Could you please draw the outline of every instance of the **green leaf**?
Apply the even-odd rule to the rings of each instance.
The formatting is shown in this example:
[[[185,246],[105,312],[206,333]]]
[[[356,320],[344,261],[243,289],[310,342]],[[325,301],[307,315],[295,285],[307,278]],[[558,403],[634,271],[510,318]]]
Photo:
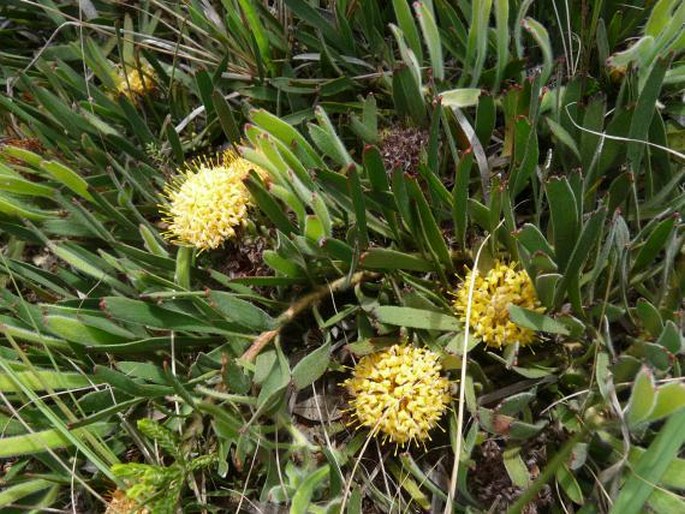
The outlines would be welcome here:
[[[35,196],[50,198],[54,197],[55,190],[53,188],[25,180],[19,177],[3,176],[0,179],[0,187],[3,191],[20,195]]]
[[[470,22],[466,52],[465,61],[467,68],[471,75],[471,87],[478,84],[487,55],[487,48],[489,32],[489,22],[492,6],[492,0],[475,0],[472,4]]]
[[[325,166],[323,162],[316,151],[306,139],[293,126],[267,111],[263,109],[258,109],[250,112],[251,118],[255,124],[265,130],[290,148],[295,148],[295,152],[307,167],[318,168]]]
[[[414,5],[415,12],[424,37],[429,54],[433,71],[433,75],[436,80],[444,80],[444,66],[441,42],[441,38],[431,9],[426,6],[424,2],[415,2]]]
[[[241,299],[232,294],[221,291],[211,290],[207,292],[207,298],[211,306],[221,312],[227,320],[252,330],[260,332],[274,328],[274,319],[261,309],[252,303]]]
[[[23,161],[33,167],[38,168],[44,159],[39,155],[26,149],[9,145],[3,145],[0,149],[0,155],[1,155]]]
[[[423,57],[422,44],[419,37],[419,33],[413,18],[409,4],[406,0],[393,0],[392,2],[396,18],[399,26],[409,46],[418,60],[419,64],[423,63]]]
[[[657,344],[662,346],[672,353],[677,354],[682,352],[684,348],[685,342],[677,327],[673,321],[667,320],[661,333],[656,343]]]
[[[439,96],[442,105],[452,108],[461,108],[473,106],[478,104],[478,100],[481,94],[481,90],[477,88],[462,88],[460,89],[454,89],[442,92]]]
[[[352,199],[354,210],[354,220],[355,232],[359,249],[364,249],[368,247],[369,241],[367,226],[366,207],[361,185],[356,167],[352,166],[348,172],[348,184],[349,194]]]
[[[421,125],[426,117],[426,108],[422,92],[418,87],[411,69],[407,67],[404,63],[398,64],[392,75],[392,88],[394,105],[398,115],[411,118],[414,123]]]
[[[89,323],[87,319],[58,315],[45,316],[45,324],[53,333],[62,338],[77,343],[87,345],[106,345],[122,343],[134,338],[134,334],[128,332],[115,326],[118,330],[114,333],[104,330],[93,323]],[[94,321],[93,316],[88,319]]]
[[[250,31],[256,42],[260,53],[261,59],[265,64],[268,69],[273,69],[270,50],[271,50],[271,45],[267,34],[253,2],[249,0],[239,0],[240,7],[243,13]]]
[[[557,468],[555,474],[557,482],[568,497],[575,503],[580,505],[584,505],[584,499],[582,491],[577,481],[565,463]]]
[[[276,357],[270,370],[262,384],[262,388],[259,393],[257,400],[257,404],[260,410],[269,408],[274,402],[281,398],[283,393],[289,384],[291,375],[289,365],[281,350],[277,347],[276,353]]]
[[[131,288],[113,277],[111,267],[107,265],[105,260],[88,252],[80,246],[70,243],[64,243],[59,245],[49,242],[48,245],[51,251],[57,256],[79,271],[87,275],[105,283],[122,292],[130,292]]]
[[[11,458],[23,455],[30,455],[44,452],[49,449],[57,449],[70,447],[74,442],[67,438],[58,429],[48,429],[48,430],[33,432],[29,434],[0,438],[0,458]],[[73,437],[82,439],[86,433],[103,436],[110,432],[116,425],[112,423],[95,423],[86,427],[77,428],[70,431]]]
[[[506,67],[510,60],[509,47],[510,38],[509,27],[509,0],[494,0],[496,27],[497,67],[497,74],[495,80],[495,88],[499,88]]]
[[[122,297],[106,297],[101,300],[101,308],[112,318],[143,325],[147,327],[164,330],[178,330],[193,331],[201,333],[220,333],[233,332],[236,327],[227,323],[223,327],[216,323],[208,323],[179,311],[166,309],[154,304]]]
[[[545,188],[547,194],[553,231],[554,251],[560,272],[564,271],[578,238],[579,229],[578,210],[575,196],[567,178],[560,178],[554,177],[548,181]]]
[[[654,115],[657,102],[666,71],[669,69],[672,57],[665,57],[663,58],[657,58],[651,68],[646,82],[639,95],[635,109],[632,116],[629,133],[629,138],[638,141],[646,141],[648,138],[648,133],[651,122]],[[630,142],[628,144],[627,157],[633,172],[638,174],[640,170],[640,166],[645,147],[644,143]]]
[[[256,203],[276,227],[280,231],[285,234],[289,234],[295,232],[295,228],[285,213],[283,207],[278,204],[265,188],[256,172],[251,171],[249,178],[245,183]]]
[[[405,65],[411,72],[415,85],[418,90],[422,90],[422,82],[421,67],[414,53],[407,45],[403,36],[401,29],[390,23],[390,28],[398,44],[400,55]]]
[[[313,471],[304,478],[297,488],[293,496],[290,510],[290,514],[306,514],[310,512],[309,508],[314,492],[327,477],[330,471],[330,467],[326,465]]]
[[[241,138],[241,133],[234,116],[232,109],[222,94],[216,89],[212,94],[212,101],[222,128],[227,138],[229,143],[238,144]]]
[[[88,191],[88,185],[86,181],[75,172],[66,166],[56,161],[43,161],[41,164],[41,168],[51,175],[56,180],[83,198],[93,203],[94,199]]]
[[[629,477],[623,485],[611,509],[610,514],[638,514],[642,512],[644,504],[661,481],[664,474],[685,443],[685,410],[681,410],[667,419],[660,431],[647,450],[633,467]]]
[[[680,512],[685,512],[685,502],[682,497],[673,492],[662,489],[654,489],[647,501],[647,512],[655,514],[670,514]]]
[[[433,212],[415,179],[407,182],[407,186],[410,196],[414,199],[417,210],[421,228],[425,236],[425,240],[432,253],[447,271],[453,271],[453,265],[447,244],[434,216]]]
[[[547,118],[547,122],[552,132],[557,139],[572,151],[575,157],[580,161],[581,157],[580,152],[572,136],[567,131],[564,127],[556,122],[551,118]]]
[[[574,286],[578,287],[581,271],[586,261],[589,257],[593,249],[599,242],[600,236],[606,216],[607,211],[605,207],[602,207],[592,214],[585,226],[568,260],[567,266],[564,275],[557,288],[555,295],[555,306],[560,303],[566,291]],[[571,299],[574,306],[579,312],[583,312],[580,303],[579,295],[575,294]],[[559,255],[559,249],[555,247],[555,251],[558,261]]]
[[[514,233],[514,235],[519,242],[532,254],[536,252],[542,252],[554,258],[554,251],[538,227],[530,223],[526,223],[523,227]]]
[[[340,166],[350,166],[354,164],[353,160],[345,147],[344,143],[340,140],[330,119],[323,108],[318,105],[315,109],[315,115],[319,124],[318,126],[312,124],[308,124],[310,135],[320,150],[337,162]]]
[[[11,504],[17,504],[21,499],[39,492],[55,485],[55,482],[39,478],[37,479],[32,479],[10,486],[5,486],[3,490],[0,493],[0,508],[8,507]]]
[[[649,236],[640,249],[639,253],[635,259],[631,273],[634,274],[642,270],[654,261],[662,250],[670,235],[676,222],[677,216],[672,216],[667,219],[660,222],[651,232]]]
[[[463,153],[455,169],[455,177],[454,186],[452,191],[453,205],[453,217],[456,235],[459,242],[465,248],[466,240],[466,233],[468,218],[468,207],[469,185],[470,177],[473,164],[473,151],[470,149]]]
[[[374,248],[363,253],[360,258],[360,266],[365,269],[397,270],[399,269],[424,272],[434,271],[435,264],[420,257],[393,250]]]
[[[664,327],[662,318],[657,308],[651,303],[644,298],[640,298],[637,303],[636,308],[636,312],[645,330],[646,330],[654,337],[660,337]]]
[[[532,330],[564,335],[568,335],[569,332],[566,326],[544,314],[520,307],[514,304],[509,304],[508,309],[511,320],[518,325]]]
[[[18,371],[15,375],[16,380],[20,381],[25,387],[34,391],[73,389],[90,386],[91,382],[87,376],[83,374],[72,372],[45,370],[37,370],[33,371]],[[12,378],[0,373],[0,389],[3,393],[12,392],[20,392]]]
[[[372,313],[381,323],[410,328],[443,331],[457,331],[461,329],[461,325],[455,317],[432,311],[408,307],[386,306],[380,306],[373,309]]]
[[[543,25],[532,18],[526,17],[522,22],[522,26],[531,34],[542,51],[543,57],[543,67],[541,76],[542,84],[547,84],[552,73],[553,67],[553,56],[549,34],[545,27]]]
[[[38,209],[33,206],[13,197],[4,195],[0,193],[0,213],[23,219],[34,221],[43,221],[57,217],[57,213]]]
[[[299,390],[309,386],[324,374],[328,368],[330,362],[331,348],[331,344],[328,340],[325,344],[310,353],[297,363],[292,371],[292,376],[295,387]]]
[[[524,488],[528,486],[530,482],[530,475],[528,469],[521,456],[521,446],[512,446],[505,449],[502,454],[503,463],[510,478],[513,484],[518,487]]]
[[[627,409],[626,416],[629,425],[634,427],[647,419],[655,408],[657,400],[656,388],[653,375],[648,369],[643,367],[640,371],[635,379]]]
[[[685,383],[673,382],[664,385],[658,388],[655,406],[646,419],[650,422],[669,416],[685,407]]]

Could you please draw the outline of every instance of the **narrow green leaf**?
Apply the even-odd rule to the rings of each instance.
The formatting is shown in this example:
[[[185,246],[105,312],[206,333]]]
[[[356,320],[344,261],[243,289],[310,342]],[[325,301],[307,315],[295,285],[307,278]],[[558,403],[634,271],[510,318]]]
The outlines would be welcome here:
[[[423,57],[422,44],[420,39],[418,30],[415,23],[407,0],[393,0],[393,6],[396,18],[399,26],[406,39],[409,46],[418,60],[419,64],[423,63]]]
[[[0,458],[9,458],[40,453],[44,452],[48,449],[55,449],[66,448],[72,446],[73,442],[68,439],[57,429],[46,430],[18,436],[6,437],[0,438]],[[73,437],[82,439],[85,433],[89,433],[93,435],[104,436],[112,430],[115,425],[111,423],[95,423],[86,427],[78,428],[70,431]]]
[[[434,78],[441,81],[444,80],[444,63],[441,42],[441,38],[431,9],[426,6],[425,2],[414,2],[414,9],[424,37],[429,54],[433,71]]]
[[[544,26],[532,18],[526,17],[522,22],[522,26],[531,34],[542,51],[543,57],[543,67],[541,76],[542,84],[547,84],[552,73],[553,67],[553,56],[549,34]]]
[[[546,191],[549,203],[551,220],[553,231],[554,251],[559,269],[562,273],[566,269],[566,265],[577,242],[579,230],[579,225],[577,203],[574,193],[570,186],[568,179],[555,177],[549,180],[546,185]]]
[[[17,504],[21,499],[39,492],[55,485],[55,483],[51,481],[38,478],[40,479],[31,479],[15,485],[7,486],[0,492],[0,508],[8,507],[11,504]]]
[[[91,386],[91,382],[87,376],[79,373],[47,370],[37,370],[33,371],[18,371],[15,376],[16,380],[20,381],[24,386],[33,391],[44,391],[50,389],[54,390],[73,389]],[[20,391],[13,380],[4,374],[0,374],[0,389],[3,393]]]
[[[355,216],[355,230],[359,247],[360,249],[364,249],[368,247],[369,243],[366,214],[366,207],[356,166],[352,166],[348,171],[348,185],[350,197],[352,198]]]
[[[387,324],[409,328],[443,331],[457,331],[461,329],[461,324],[454,316],[446,315],[438,312],[420,309],[406,307],[388,306],[375,307],[372,312],[379,322]]]
[[[571,150],[575,157],[580,161],[581,157],[579,150],[572,136],[568,133],[564,127],[556,122],[551,118],[545,118],[554,136],[562,143]]]
[[[241,299],[230,293],[219,291],[211,290],[207,292],[207,298],[211,306],[215,308],[225,316],[228,321],[231,321],[250,329],[259,332],[272,329],[274,326],[274,319],[261,309],[252,303]]]
[[[217,323],[210,324],[182,312],[166,309],[157,305],[122,297],[106,297],[101,300],[101,307],[111,317],[124,321],[143,325],[147,327],[165,330],[184,330],[202,333],[218,333],[233,332],[237,327],[227,323],[223,327]]]
[[[74,171],[62,164],[56,161],[43,161],[41,164],[41,168],[47,172],[56,180],[61,183],[86,200],[93,202],[93,198],[88,191],[88,183]]]
[[[669,69],[672,57],[667,57],[663,58],[657,58],[651,69],[646,82],[639,95],[636,107],[631,120],[629,134],[629,138],[634,140],[643,141],[648,140],[648,133],[651,122],[655,112],[656,105],[665,75],[666,71]],[[641,143],[632,142],[628,143],[627,158],[631,165],[632,170],[636,175],[641,171],[640,166],[644,152],[645,145]]]
[[[0,194],[0,212],[10,216],[17,217],[21,219],[26,219],[34,221],[44,221],[57,216],[57,213],[38,209],[16,198],[6,195]]]
[[[631,473],[621,489],[611,509],[611,514],[638,514],[642,512],[644,504],[660,482],[669,465],[678,454],[685,442],[685,410],[681,410],[667,419],[660,431],[647,450],[633,468]]]
[[[639,252],[633,264],[632,273],[636,273],[646,268],[659,255],[667,241],[676,222],[677,216],[672,216],[662,221],[652,230],[647,239],[641,247]]]
[[[315,489],[328,477],[330,470],[330,466],[326,465],[313,471],[303,479],[295,491],[293,496],[290,510],[290,514],[308,514],[309,508]]]
[[[657,393],[656,402],[652,411],[647,417],[647,421],[652,422],[667,417],[684,408],[685,408],[685,383],[671,382],[659,387]],[[680,475],[682,476],[685,484],[685,475]]]
[[[557,468],[555,473],[557,482],[568,497],[576,504],[583,505],[584,501],[582,490],[579,485],[572,472],[568,468],[566,464],[563,464]]]
[[[503,463],[512,482],[515,486],[524,488],[528,486],[530,482],[530,475],[527,467],[520,454],[521,450],[520,446],[513,446],[505,449],[502,454]]]
[[[217,113],[219,121],[229,143],[236,144],[240,142],[241,137],[241,133],[234,116],[232,109],[222,94],[218,90],[214,90],[212,94],[212,101]]]
[[[637,303],[636,308],[636,312],[644,328],[654,337],[659,337],[664,329],[663,320],[657,308],[651,303],[644,298],[640,298]]]
[[[473,153],[470,148],[462,154],[461,158],[456,166],[455,173],[454,187],[452,191],[453,205],[452,215],[455,227],[456,236],[462,247],[466,246],[466,237],[468,213],[469,181],[473,165]]]
[[[566,326],[552,318],[541,313],[520,307],[513,304],[509,304],[508,309],[511,320],[520,326],[533,330],[563,335],[568,335],[569,332]]]
[[[656,388],[653,375],[648,369],[643,367],[638,374],[634,381],[632,390],[626,413],[626,418],[630,426],[634,427],[647,419],[653,411],[656,405],[657,399]]]
[[[453,265],[447,244],[434,216],[432,210],[423,194],[414,179],[407,183],[408,190],[416,205],[421,226],[425,235],[426,243],[443,266],[449,271],[453,271]]]
[[[298,391],[309,386],[324,374],[328,368],[330,362],[331,346],[330,340],[306,356],[296,364],[292,371],[292,379]]]
[[[423,272],[434,271],[435,264],[420,257],[393,250],[376,248],[372,248],[362,254],[360,258],[360,266],[365,269],[398,270],[398,269]]]
[[[494,0],[496,27],[497,67],[497,72],[495,80],[495,89],[499,88],[506,67],[510,60],[509,49],[510,34],[509,33],[509,0]]]
[[[252,171],[249,178],[246,182],[246,186],[250,192],[256,203],[259,207],[279,230],[285,234],[289,234],[295,232],[295,228],[284,212],[283,208],[277,203],[265,188],[256,172]]]
[[[478,104],[478,100],[481,94],[481,90],[477,88],[462,88],[460,89],[454,89],[442,92],[439,96],[442,105],[452,108],[461,108],[473,106]]]

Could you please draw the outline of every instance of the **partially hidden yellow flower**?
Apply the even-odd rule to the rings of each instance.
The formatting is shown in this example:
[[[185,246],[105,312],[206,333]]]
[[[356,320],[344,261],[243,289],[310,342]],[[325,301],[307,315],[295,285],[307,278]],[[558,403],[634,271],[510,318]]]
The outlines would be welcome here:
[[[517,325],[509,318],[509,304],[539,312],[545,312],[537,297],[535,289],[529,276],[525,270],[516,271],[516,262],[509,264],[496,261],[494,267],[483,276],[476,270],[470,315],[470,328],[487,346],[496,347],[513,344],[527,345],[535,341],[536,335],[534,331]],[[465,322],[469,300],[469,289],[474,271],[470,269],[456,294],[453,305],[457,315]]]
[[[229,150],[221,154],[215,159],[198,159],[190,163],[183,172],[165,188],[166,203],[159,206],[169,225],[164,237],[182,245],[194,246],[202,251],[217,248],[228,239],[235,237],[238,228],[247,222],[248,209],[251,205],[251,196],[243,182],[250,170],[254,169],[259,175],[266,176],[265,171]]]
[[[106,508],[105,514],[149,514],[150,511],[145,507],[140,505],[137,501],[127,496],[126,492],[118,489],[112,493]]]
[[[386,350],[362,357],[354,369],[352,377],[348,378],[343,384],[352,397],[350,402],[352,413],[360,425],[370,428],[372,434],[382,433],[388,440],[399,445],[430,439],[429,432],[437,423],[450,402],[449,381],[440,374],[441,368],[439,356],[432,351],[407,345],[396,344]]]
[[[139,97],[152,92],[156,89],[156,77],[153,67],[147,63],[140,63],[140,66],[134,65],[119,66],[117,72],[115,79],[117,93],[126,96],[129,100],[134,101]]]

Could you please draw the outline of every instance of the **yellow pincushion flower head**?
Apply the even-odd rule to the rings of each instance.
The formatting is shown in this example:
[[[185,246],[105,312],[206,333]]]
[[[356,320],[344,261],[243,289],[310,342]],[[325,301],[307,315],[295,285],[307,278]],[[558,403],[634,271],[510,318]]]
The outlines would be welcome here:
[[[190,163],[183,172],[165,188],[166,204],[160,205],[160,209],[166,215],[165,220],[169,225],[165,236],[176,243],[195,247],[201,251],[218,248],[226,240],[235,237],[237,229],[247,221],[248,209],[252,204],[250,194],[243,182],[251,169],[265,177],[266,172],[238,155],[233,150],[228,150],[214,159],[198,159]]]
[[[508,265],[497,260],[492,268],[484,276],[476,271],[470,316],[470,328],[487,346],[498,347],[518,343],[523,346],[536,341],[535,331],[516,325],[510,318],[508,309],[510,304],[538,312],[544,312],[545,308],[541,306],[531,279],[525,270],[517,271],[515,261]],[[469,289],[474,271],[469,270],[462,284],[456,293],[453,306],[456,313],[465,323],[469,296]]]
[[[383,351],[362,357],[354,368],[353,375],[343,383],[352,398],[350,402],[352,414],[359,424],[371,429],[373,435],[381,433],[390,441],[399,445],[429,439],[429,432],[438,422],[450,402],[449,381],[440,374],[441,368],[439,355],[429,350],[408,345],[396,344]]]
[[[156,76],[154,70],[151,65],[145,62],[141,62],[139,67],[134,64],[125,66],[121,65],[117,67],[117,74],[115,78],[116,88],[116,92],[125,96],[132,101],[136,101],[139,97],[152,92],[156,89]]]

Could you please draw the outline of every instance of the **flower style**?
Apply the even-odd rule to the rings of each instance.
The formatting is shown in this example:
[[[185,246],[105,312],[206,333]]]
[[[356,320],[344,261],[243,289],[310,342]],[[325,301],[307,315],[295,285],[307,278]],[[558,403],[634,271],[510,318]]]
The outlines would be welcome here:
[[[244,225],[247,220],[248,209],[251,205],[251,197],[243,182],[252,168],[261,175],[266,175],[265,171],[229,150],[220,155],[215,160],[209,159],[194,160],[186,170],[166,187],[165,193],[168,203],[160,206],[169,224],[165,237],[179,244],[193,246],[202,251],[217,248],[226,240],[235,237],[237,227]]]
[[[129,100],[134,101],[139,97],[156,90],[156,82],[154,69],[147,63],[141,63],[140,67],[133,65],[122,66],[118,67],[117,75],[115,79],[117,93],[126,96]]]
[[[343,384],[353,398],[350,402],[353,414],[360,425],[371,428],[372,434],[383,433],[385,438],[399,445],[429,439],[429,431],[435,426],[450,402],[449,385],[448,379],[440,375],[441,368],[438,355],[430,350],[397,344],[383,351],[362,357],[354,369],[353,376],[347,379]]]
[[[510,304],[538,312],[545,312],[537,297],[536,292],[529,276],[525,270],[517,271],[515,262],[507,265],[497,260],[494,267],[483,276],[476,271],[470,316],[470,325],[475,334],[490,347],[499,347],[512,344],[528,345],[536,340],[535,331],[516,325],[510,318],[508,308]],[[474,271],[469,270],[455,297],[453,305],[455,311],[462,321],[466,321],[467,308],[469,301],[469,289]]]

